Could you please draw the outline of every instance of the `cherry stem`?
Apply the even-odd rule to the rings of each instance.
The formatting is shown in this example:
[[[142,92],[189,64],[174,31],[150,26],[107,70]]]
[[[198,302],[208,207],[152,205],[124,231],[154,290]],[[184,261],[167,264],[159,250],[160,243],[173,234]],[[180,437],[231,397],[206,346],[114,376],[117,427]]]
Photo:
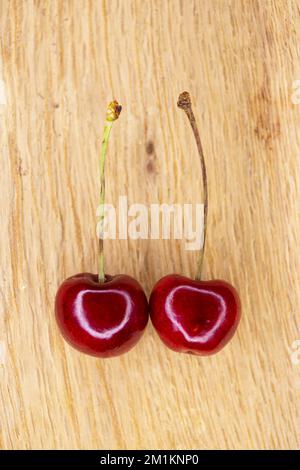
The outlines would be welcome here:
[[[104,251],[103,240],[104,236],[105,196],[105,163],[109,138],[111,129],[114,121],[118,119],[122,108],[118,103],[118,102],[114,100],[109,104],[107,108],[106,119],[104,127],[101,150],[100,158],[99,162],[100,168],[100,196],[98,218],[97,225],[99,228],[99,241],[98,264],[98,279],[99,283],[105,282],[104,263]]]
[[[201,166],[203,183],[204,201],[204,209],[203,232],[203,242],[198,261],[196,276],[195,275],[196,280],[200,280],[201,278],[205,248],[206,236],[207,225],[208,205],[208,194],[207,177],[206,166],[204,157],[203,150],[197,125],[196,120],[192,108],[190,96],[188,92],[184,92],[179,95],[177,104],[179,108],[183,109],[187,116],[189,120],[195,139],[200,160]]]

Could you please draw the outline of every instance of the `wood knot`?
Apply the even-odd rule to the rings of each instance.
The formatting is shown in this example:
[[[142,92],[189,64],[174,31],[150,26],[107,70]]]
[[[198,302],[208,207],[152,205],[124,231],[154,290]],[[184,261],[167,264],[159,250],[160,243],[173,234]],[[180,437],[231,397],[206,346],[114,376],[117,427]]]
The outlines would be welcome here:
[[[154,152],[154,144],[150,139],[146,144],[146,152],[148,155],[152,155]]]

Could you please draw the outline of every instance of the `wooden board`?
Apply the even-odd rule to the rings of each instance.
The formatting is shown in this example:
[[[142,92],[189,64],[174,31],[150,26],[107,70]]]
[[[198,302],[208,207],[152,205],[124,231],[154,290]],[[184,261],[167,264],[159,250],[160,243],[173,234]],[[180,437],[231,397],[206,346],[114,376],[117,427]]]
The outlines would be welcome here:
[[[0,4],[1,56],[0,68],[1,202],[1,259],[0,368],[1,426],[0,447],[4,449],[89,448],[139,449],[152,448],[192,449],[201,448],[300,448],[300,348],[295,341],[300,340],[300,210],[300,108],[294,88],[300,78],[300,1],[200,0],[109,1],[83,0],[1,0]],[[177,354],[163,347],[150,324],[141,342],[129,354],[110,360],[99,360],[82,355],[64,343],[57,329],[53,312],[53,302],[58,285],[67,276],[80,271],[96,271],[97,245],[95,234],[95,213],[98,197],[98,158],[106,104],[115,96],[123,105],[122,115],[114,127],[107,165],[107,202],[117,203],[119,195],[127,195],[129,203],[202,202],[200,170],[195,145],[184,114],[175,106],[179,92],[190,90],[201,133],[208,166],[210,209],[204,278],[223,278],[233,283],[241,293],[243,316],[237,335],[223,352],[213,357],[201,358]],[[181,240],[108,240],[105,247],[107,269],[110,273],[125,272],[138,278],[148,293],[162,275],[175,271],[193,276],[198,253],[186,251]]]

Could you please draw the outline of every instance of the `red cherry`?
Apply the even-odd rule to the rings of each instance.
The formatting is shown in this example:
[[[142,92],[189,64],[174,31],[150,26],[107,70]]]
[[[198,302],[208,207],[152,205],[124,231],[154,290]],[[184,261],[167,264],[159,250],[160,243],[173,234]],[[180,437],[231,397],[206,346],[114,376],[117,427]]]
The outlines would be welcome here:
[[[99,230],[98,274],[84,273],[76,275],[65,280],[58,289],[55,302],[56,320],[63,336],[73,347],[85,353],[99,357],[109,357],[118,355],[128,351],[135,345],[140,338],[148,322],[148,305],[146,297],[139,283],[129,276],[124,275],[110,276],[104,274],[104,254],[103,250],[105,201],[105,161],[109,137],[113,122],[117,120],[122,108],[115,99],[108,105],[102,140],[100,159],[100,208],[98,216]]]
[[[105,282],[99,284],[97,275],[89,273],[81,273],[67,279],[60,285],[56,297],[56,319],[61,332],[67,342],[77,349],[87,354],[99,357],[112,357],[127,352],[138,342],[148,322],[148,305],[146,297],[139,283],[128,275],[105,276]]]
[[[163,342],[173,350],[198,355],[209,355],[217,352],[226,345],[233,335],[238,325],[240,318],[240,301],[236,290],[229,284],[223,280],[200,281],[190,279],[181,275],[173,274],[160,279],[153,289],[150,298],[150,313],[153,324]]]

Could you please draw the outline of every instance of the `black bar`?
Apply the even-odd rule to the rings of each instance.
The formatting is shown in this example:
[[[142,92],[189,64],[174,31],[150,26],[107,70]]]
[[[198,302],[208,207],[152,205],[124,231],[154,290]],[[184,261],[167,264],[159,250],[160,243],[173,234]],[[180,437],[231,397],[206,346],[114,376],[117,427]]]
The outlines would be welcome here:
[[[187,465],[202,466],[203,470],[208,470],[204,465],[213,463],[218,464],[220,468],[227,464],[239,466],[242,462],[247,464],[266,463],[271,464],[273,468],[280,467],[285,463],[293,464],[300,463],[300,453],[296,451],[214,451],[192,450],[188,451],[176,450],[172,451],[158,450],[133,451],[95,450],[91,451],[77,450],[60,451],[58,450],[47,450],[43,451],[39,450],[30,450],[28,451],[0,451],[0,463],[33,464],[48,464],[65,463],[72,464],[72,466],[86,466],[86,468],[98,468],[104,465],[116,466],[117,465],[126,468],[136,468],[142,466],[146,468],[150,465]]]

